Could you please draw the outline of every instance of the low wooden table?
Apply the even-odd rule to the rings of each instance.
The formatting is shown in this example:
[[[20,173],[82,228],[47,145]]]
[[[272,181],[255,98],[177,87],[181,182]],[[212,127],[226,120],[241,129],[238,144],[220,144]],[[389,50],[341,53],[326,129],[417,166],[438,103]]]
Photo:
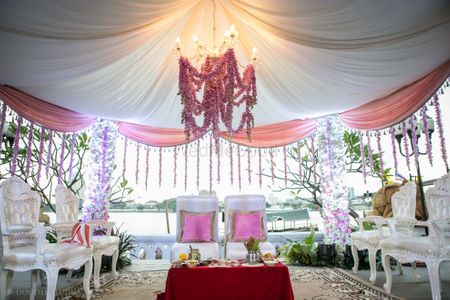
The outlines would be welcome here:
[[[158,299],[175,300],[205,300],[209,299],[218,300],[237,300],[241,299],[246,300],[252,299],[271,300],[290,300],[294,298],[288,269],[284,264],[280,263],[274,266],[249,266],[227,267],[205,267],[205,266],[190,268],[185,267],[179,268],[171,268],[168,273],[166,284],[165,293],[158,295]]]

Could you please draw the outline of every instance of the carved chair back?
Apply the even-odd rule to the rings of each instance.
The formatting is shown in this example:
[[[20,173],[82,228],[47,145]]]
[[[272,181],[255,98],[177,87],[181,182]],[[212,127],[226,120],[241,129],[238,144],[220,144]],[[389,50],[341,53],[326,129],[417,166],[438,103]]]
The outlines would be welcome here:
[[[38,225],[39,219],[41,201],[39,196],[36,191],[32,191],[31,187],[26,183],[17,177],[13,176],[4,181],[0,186],[0,223],[4,253],[11,249],[22,246],[34,244],[36,242],[33,230]]]
[[[78,223],[78,215],[80,203],[78,198],[73,192],[68,189],[62,184],[58,184],[55,190],[56,206],[56,223]]]
[[[416,202],[416,198],[417,188],[415,182],[408,182],[400,187],[398,191],[392,195],[391,205],[392,205],[393,216],[398,219],[410,219],[415,218]]]
[[[439,239],[447,244],[450,244],[450,197],[450,173],[440,178],[435,181],[435,186],[427,190],[425,194],[425,198],[428,214],[428,220],[432,222],[432,229],[435,229],[430,231],[430,235],[435,238]]]

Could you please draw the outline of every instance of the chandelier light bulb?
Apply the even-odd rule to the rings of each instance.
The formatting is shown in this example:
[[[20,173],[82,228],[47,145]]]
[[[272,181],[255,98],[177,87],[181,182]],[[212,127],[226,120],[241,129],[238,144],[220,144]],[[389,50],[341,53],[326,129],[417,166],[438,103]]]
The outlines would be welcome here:
[[[198,37],[195,35],[193,35],[193,39],[194,43],[197,43],[198,41]]]
[[[180,37],[177,37],[176,39],[176,43],[179,44],[181,43],[181,41]]]

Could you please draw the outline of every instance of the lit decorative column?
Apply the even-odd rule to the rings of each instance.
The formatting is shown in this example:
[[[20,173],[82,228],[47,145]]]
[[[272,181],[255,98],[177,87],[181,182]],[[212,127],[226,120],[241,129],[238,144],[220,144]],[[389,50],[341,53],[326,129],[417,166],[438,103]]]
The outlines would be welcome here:
[[[109,208],[109,198],[111,190],[112,173],[113,173],[115,158],[114,159],[117,136],[117,128],[116,124],[110,121],[102,120],[98,120],[93,126],[89,145],[90,155],[87,166],[86,188],[85,197],[83,205],[83,221],[98,220],[108,220],[109,216],[108,210]]]
[[[317,129],[318,167],[318,172],[321,177],[321,189],[324,230],[324,243],[334,243],[344,245],[348,243],[350,230],[349,223],[349,204],[347,187],[345,181],[346,168],[345,161],[344,128],[336,115],[332,115],[323,118],[319,120]]]

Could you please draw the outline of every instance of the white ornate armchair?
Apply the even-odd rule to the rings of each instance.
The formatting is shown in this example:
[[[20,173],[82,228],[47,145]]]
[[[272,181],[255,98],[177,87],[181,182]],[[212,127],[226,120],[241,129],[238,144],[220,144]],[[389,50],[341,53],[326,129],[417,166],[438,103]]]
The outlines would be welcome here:
[[[235,212],[243,213],[262,212],[262,218],[261,222],[263,235],[267,238],[267,220],[265,212],[266,206],[266,200],[264,195],[232,195],[230,196],[226,196],[224,200],[225,216],[225,257],[228,259],[246,259],[247,251],[242,241],[233,241],[232,238],[234,217],[233,216]],[[270,253],[276,256],[276,250],[272,243],[266,241],[266,242],[261,243],[260,248],[261,254]]]
[[[392,199],[391,201],[393,213],[393,218],[387,218],[385,219],[379,216],[370,216],[363,218],[356,218],[359,226],[359,231],[355,232],[351,234],[352,242],[352,254],[354,261],[353,273],[358,272],[359,259],[357,250],[367,249],[369,254],[370,274],[370,282],[374,284],[376,280],[376,254],[381,248],[380,243],[382,239],[388,237],[390,233],[389,229],[385,225],[391,220],[415,220],[416,197],[417,188],[415,182],[409,182],[399,188],[401,189],[392,195]],[[364,230],[364,222],[375,223],[376,229],[374,230]],[[400,275],[402,273],[400,262],[397,265]],[[414,268],[414,274],[418,281],[418,277]],[[407,235],[412,233],[408,231],[403,233]]]
[[[415,225],[428,226],[429,230],[429,236],[411,237],[398,235],[397,224],[393,222],[389,224],[392,234],[390,238],[386,239],[381,242],[383,268],[386,274],[386,282],[384,285],[385,290],[390,293],[392,285],[392,274],[390,268],[390,257],[393,257],[402,262],[411,262],[420,261],[425,262],[428,271],[432,294],[432,299],[441,299],[441,294],[439,268],[440,263],[445,260],[450,260],[450,173],[435,181],[435,186],[429,189],[425,195],[425,199],[429,217],[427,222],[412,220],[403,222],[403,226],[410,227]]]
[[[114,222],[107,222],[102,220],[86,222],[90,225],[91,231],[91,243],[94,253],[94,288],[99,290],[100,286],[99,278],[103,255],[112,256],[112,268],[113,276],[117,277],[116,267],[118,258],[119,244],[119,238],[116,236],[111,236],[112,229],[114,225]],[[78,221],[78,214],[80,202],[78,197],[71,191],[62,184],[58,184],[55,191],[56,205],[56,223],[52,225],[56,232],[59,239],[64,239],[70,237],[72,225]],[[94,235],[93,232],[98,227],[106,228],[106,235]]]
[[[0,280],[0,299],[6,299],[8,293],[13,272],[32,271],[32,277],[31,298],[35,298],[37,271],[41,270],[46,273],[47,283],[46,300],[54,299],[56,290],[59,269],[77,269],[84,265],[85,271],[83,282],[86,298],[89,299],[91,295],[89,284],[92,268],[92,249],[79,245],[67,243],[61,243],[47,244],[46,239],[46,234],[49,228],[38,225],[41,201],[39,196],[27,183],[16,177],[10,177],[0,185],[0,222],[3,247],[3,268]]]
[[[189,245],[193,248],[199,249],[202,259],[212,258],[213,259],[219,259],[220,253],[218,239],[218,198],[214,196],[199,195],[201,196],[181,196],[176,198],[176,214],[177,218],[176,237],[176,243],[171,247],[170,258],[171,262],[179,259],[179,255],[182,253],[190,253]],[[182,211],[189,213],[213,213],[213,238],[211,242],[182,242]]]

